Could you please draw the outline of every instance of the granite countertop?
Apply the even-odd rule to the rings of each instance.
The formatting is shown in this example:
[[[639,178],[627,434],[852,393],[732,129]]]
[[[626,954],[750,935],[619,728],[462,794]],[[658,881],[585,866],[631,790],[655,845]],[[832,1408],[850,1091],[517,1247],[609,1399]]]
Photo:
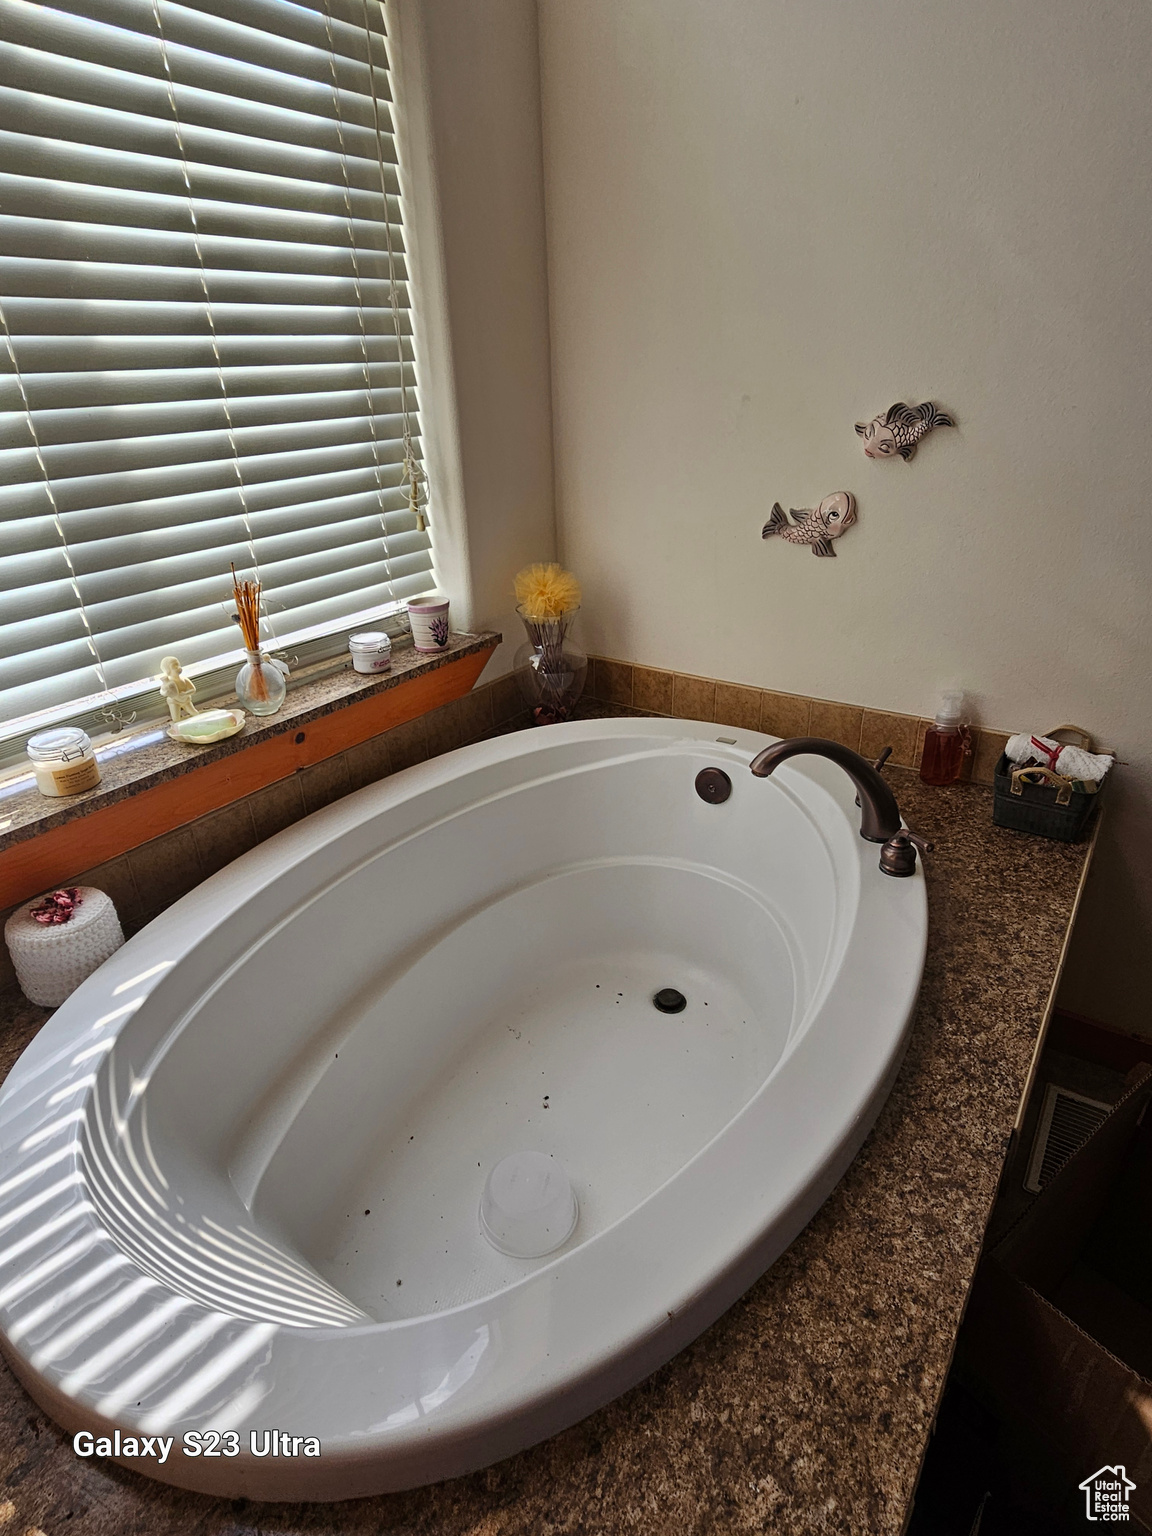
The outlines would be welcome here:
[[[444,650],[433,653],[416,651],[412,646],[394,649],[390,671],[379,674],[359,674],[352,669],[350,659],[325,662],[304,670],[290,687],[284,704],[274,716],[248,716],[240,733],[205,746],[178,742],[166,736],[168,720],[158,720],[138,730],[95,743],[103,781],[91,790],[59,799],[44,796],[36,787],[29,767],[0,781],[0,850],[241,750],[260,740],[302,727],[347,705],[384,692],[466,656],[495,646],[502,637],[493,631],[476,634],[452,633]],[[229,707],[235,696],[221,700],[201,701],[201,707]]]
[[[263,1536],[337,1532],[352,1536],[716,1536],[747,1532],[897,1536],[906,1519],[1006,1151],[1058,968],[1089,851],[992,827],[990,790],[974,786],[926,789],[912,773],[892,771],[890,778],[909,824],[936,842],[928,861],[930,934],[927,964],[907,1056],[894,1090],[860,1154],[821,1211],[778,1263],[696,1342],[641,1385],[570,1430],[483,1472],[429,1488],[335,1505],[262,1505],[183,1493],[113,1465],[75,1459],[65,1438],[4,1371],[0,1379],[0,1529],[58,1536]],[[7,1067],[47,1015],[23,1004],[0,1037],[0,1071]]]

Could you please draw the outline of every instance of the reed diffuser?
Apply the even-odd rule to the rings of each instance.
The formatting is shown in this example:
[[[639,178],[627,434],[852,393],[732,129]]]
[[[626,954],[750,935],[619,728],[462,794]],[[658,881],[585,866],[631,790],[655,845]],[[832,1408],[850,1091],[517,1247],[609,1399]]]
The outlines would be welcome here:
[[[239,703],[252,714],[262,717],[273,714],[283,705],[286,695],[287,667],[262,652],[260,640],[261,584],[259,580],[238,577],[232,564],[233,594],[236,609],[235,617],[240,627],[247,659],[236,678],[236,692]]]
[[[571,719],[584,687],[587,671],[587,656],[569,638],[569,630],[580,605],[581,591],[577,578],[557,564],[534,564],[523,569],[515,579],[516,608],[527,630],[528,641],[518,649],[513,663],[521,691],[537,725],[558,723]]]

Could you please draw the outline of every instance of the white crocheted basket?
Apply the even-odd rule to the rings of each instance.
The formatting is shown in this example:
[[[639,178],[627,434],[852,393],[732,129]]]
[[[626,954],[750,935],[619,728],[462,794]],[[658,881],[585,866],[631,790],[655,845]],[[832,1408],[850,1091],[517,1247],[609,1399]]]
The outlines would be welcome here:
[[[31,910],[45,898],[40,897],[21,906],[6,921],[4,934],[21,988],[30,1001],[44,1007],[57,1007],[125,941],[114,904],[107,894],[95,888],[78,887],[79,900],[69,921],[60,924],[42,925],[31,916]]]

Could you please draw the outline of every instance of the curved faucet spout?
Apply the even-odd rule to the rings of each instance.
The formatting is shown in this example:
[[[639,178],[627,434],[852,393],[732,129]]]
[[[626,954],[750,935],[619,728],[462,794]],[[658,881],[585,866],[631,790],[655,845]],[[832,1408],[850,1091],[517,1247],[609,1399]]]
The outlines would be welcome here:
[[[834,741],[812,737],[799,737],[782,740],[760,752],[750,764],[751,772],[758,777],[769,777],[780,763],[793,756],[806,754],[824,757],[844,769],[857,787],[861,807],[861,836],[871,841],[885,844],[901,829],[900,813],[893,793],[878,771],[856,752]]]

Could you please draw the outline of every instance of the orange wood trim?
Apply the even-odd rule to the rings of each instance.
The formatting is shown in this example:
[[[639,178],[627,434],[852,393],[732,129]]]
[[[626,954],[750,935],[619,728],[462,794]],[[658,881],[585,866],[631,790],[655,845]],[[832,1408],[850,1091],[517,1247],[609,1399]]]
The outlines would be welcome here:
[[[339,708],[311,722],[264,739],[238,751],[12,846],[0,856],[0,909],[4,909],[212,811],[470,692],[495,646],[448,663],[415,679]]]

